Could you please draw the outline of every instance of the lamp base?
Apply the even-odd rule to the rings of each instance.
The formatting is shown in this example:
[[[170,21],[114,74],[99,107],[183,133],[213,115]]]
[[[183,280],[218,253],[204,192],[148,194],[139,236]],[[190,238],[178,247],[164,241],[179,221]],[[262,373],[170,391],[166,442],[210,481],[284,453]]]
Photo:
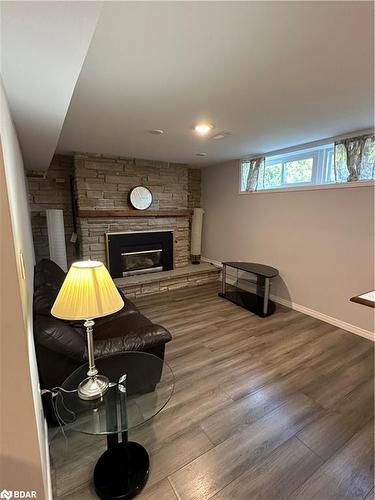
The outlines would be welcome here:
[[[93,375],[95,376],[88,377],[81,382],[78,387],[78,394],[81,399],[86,400],[93,400],[97,399],[101,397],[105,394],[108,389],[109,385],[109,379],[102,375]]]
[[[193,265],[198,265],[200,264],[201,256],[202,255],[197,255],[191,254],[191,261]]]

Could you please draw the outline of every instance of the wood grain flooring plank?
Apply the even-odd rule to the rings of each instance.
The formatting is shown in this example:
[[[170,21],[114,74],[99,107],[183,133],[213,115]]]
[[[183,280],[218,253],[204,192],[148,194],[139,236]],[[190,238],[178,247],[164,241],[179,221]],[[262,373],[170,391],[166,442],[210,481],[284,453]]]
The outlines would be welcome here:
[[[97,500],[98,498],[95,491],[94,486],[91,481],[90,483],[86,484],[84,484],[79,488],[65,495],[59,497],[60,500]]]
[[[262,353],[264,352],[265,345],[267,345],[267,353],[266,360],[270,362],[274,359],[280,358],[283,354],[287,354],[291,351],[306,346],[306,344],[320,338],[334,329],[331,325],[317,323],[315,318],[306,317],[292,323],[287,323],[278,329],[272,337],[274,339],[262,337],[263,343],[253,348],[253,354]]]
[[[362,422],[355,418],[351,418],[342,415],[336,412],[327,410],[315,420],[301,430],[297,435],[298,438],[318,455],[325,460],[329,459],[334,453],[347,443],[362,426]]]
[[[220,390],[229,397],[224,390],[226,381],[231,380],[240,374],[246,373],[262,365],[247,355],[240,354],[235,357],[221,360],[199,369],[191,374],[179,376],[175,381],[175,385],[173,397],[168,404],[161,412],[167,411],[174,407],[185,403],[188,404],[191,400],[198,399],[213,391]]]
[[[375,496],[374,489],[373,489],[366,495],[365,500],[374,500]]]
[[[353,390],[335,403],[334,408],[340,414],[349,416],[356,420],[358,423],[365,424],[370,418],[374,416],[374,380],[372,376],[369,380],[358,386]]]
[[[165,478],[204,453],[213,448],[213,445],[204,432],[197,427],[187,431],[183,434],[178,436],[174,439],[166,442],[154,452],[150,454],[150,474],[148,484],[152,485]]]
[[[313,499],[362,499],[370,492],[374,485],[374,455],[370,445],[374,439],[374,424],[372,420],[329,460],[320,467],[291,497],[294,499],[312,500]]]
[[[148,483],[142,491],[137,497],[140,500],[177,500],[177,496],[175,494],[171,485],[168,480],[169,479],[165,479],[155,484],[150,487]]]
[[[199,372],[203,368],[208,367],[213,364],[229,358],[235,354],[242,354],[235,349],[233,351],[217,352],[213,352],[202,344],[200,348],[193,353],[189,353],[180,357],[168,360],[170,367],[171,367],[176,378]]]
[[[224,388],[225,391],[233,400],[242,398],[258,390],[263,386],[267,384],[276,381],[280,376],[278,366],[270,367],[266,365],[260,365],[259,367],[252,368],[241,374],[226,381]]]
[[[214,444],[219,444],[233,434],[240,431],[261,418],[290,399],[296,391],[292,386],[281,381],[278,381],[264,386],[246,397],[238,400],[219,411],[201,421],[200,426]]]
[[[210,498],[247,470],[258,461],[268,455],[275,449],[295,434],[314,417],[319,410],[313,402],[302,395],[296,395],[291,401],[283,405],[229,438],[189,464],[170,476],[170,481],[177,495],[184,499],[204,500]]]
[[[51,442],[50,451],[51,463],[55,470],[55,492],[58,497],[66,495],[84,485],[88,487],[92,479],[92,475],[95,464],[99,457],[106,450],[106,440],[101,436],[91,436],[72,431],[66,433],[66,440],[62,434],[58,434],[55,439]]]
[[[255,500],[289,500],[291,493],[296,489],[322,464],[322,460],[295,438],[292,438],[280,446],[271,454],[237,478],[213,497],[214,500],[243,500],[248,499]]]
[[[265,344],[263,351],[257,354],[253,353],[253,355],[256,359],[260,359],[266,364],[271,367],[277,367],[281,374],[286,374],[298,369],[308,367],[308,362],[324,354],[341,340],[341,335],[339,331],[330,327],[327,330],[325,326],[322,326],[325,332],[323,336],[308,341],[302,346],[282,353],[278,356],[273,356],[271,361],[268,357],[268,346]]]
[[[371,368],[373,364],[373,354],[369,353],[365,358],[357,360],[348,367],[337,370],[330,374],[328,381],[326,375],[317,375],[316,380],[304,388],[303,392],[326,408],[333,408],[337,402],[372,377]]]
[[[325,375],[329,375],[342,368],[344,368],[354,363],[360,359],[366,358],[366,355],[372,355],[372,346],[365,342],[361,342],[356,343],[357,339],[347,338],[344,343],[341,343],[328,351],[323,355],[308,362],[307,365]]]
[[[219,389],[215,389],[185,403],[169,408],[162,412],[146,424],[136,429],[132,433],[132,439],[144,443],[147,449],[152,452],[164,445],[167,441],[176,437],[186,432],[189,428],[193,427],[202,419],[214,413],[220,409],[232,403],[232,400]]]

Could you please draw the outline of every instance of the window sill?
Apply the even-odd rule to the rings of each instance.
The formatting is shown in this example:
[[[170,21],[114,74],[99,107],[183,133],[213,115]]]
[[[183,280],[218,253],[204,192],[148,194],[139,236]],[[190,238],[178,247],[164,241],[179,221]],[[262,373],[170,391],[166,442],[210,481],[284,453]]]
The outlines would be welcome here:
[[[266,189],[256,191],[244,192],[240,191],[239,194],[244,195],[253,195],[275,193],[279,193],[297,191],[312,191],[319,190],[342,189],[348,189],[364,187],[375,187],[375,181],[354,181],[354,182],[335,184],[326,184],[318,185],[300,186],[296,187],[296,186],[284,188]]]

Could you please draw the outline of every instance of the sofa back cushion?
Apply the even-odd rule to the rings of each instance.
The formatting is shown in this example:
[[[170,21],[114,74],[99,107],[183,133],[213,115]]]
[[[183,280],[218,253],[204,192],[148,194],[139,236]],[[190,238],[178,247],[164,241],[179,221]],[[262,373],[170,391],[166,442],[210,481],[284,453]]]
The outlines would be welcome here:
[[[64,281],[66,274],[56,263],[49,259],[43,259],[36,264],[34,274],[34,290],[37,290],[40,286],[47,285],[59,289]]]
[[[33,297],[33,305],[34,315],[38,314],[43,315],[51,316],[51,310],[60,289],[53,286],[47,285],[43,285],[35,290]]]

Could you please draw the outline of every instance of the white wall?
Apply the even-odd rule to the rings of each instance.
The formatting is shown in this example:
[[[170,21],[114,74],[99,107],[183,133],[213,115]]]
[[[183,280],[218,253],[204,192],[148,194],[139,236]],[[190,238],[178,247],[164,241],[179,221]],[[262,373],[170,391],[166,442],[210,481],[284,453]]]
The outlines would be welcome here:
[[[1,421],[2,487],[9,489],[36,489],[39,494],[38,498],[49,498],[49,471],[48,450],[46,446],[46,431],[39,391],[39,384],[33,338],[32,302],[33,292],[34,254],[22,157],[1,81],[0,80],[1,118],[1,152],[0,156],[1,182],[1,319]]]
[[[365,187],[238,195],[239,175],[238,160],[202,169],[202,204],[205,211],[202,256],[218,261],[231,260],[252,261],[271,265],[279,269],[282,279],[274,281],[272,293],[277,296],[354,326],[353,332],[356,328],[374,332],[373,312],[370,308],[349,302],[350,297],[374,288],[374,187]]]
[[[1,71],[9,105],[21,145],[25,167],[29,169],[47,170],[54,154],[74,89],[85,59],[101,9],[101,1],[18,1],[2,2],[0,19],[1,39],[0,51]]]

